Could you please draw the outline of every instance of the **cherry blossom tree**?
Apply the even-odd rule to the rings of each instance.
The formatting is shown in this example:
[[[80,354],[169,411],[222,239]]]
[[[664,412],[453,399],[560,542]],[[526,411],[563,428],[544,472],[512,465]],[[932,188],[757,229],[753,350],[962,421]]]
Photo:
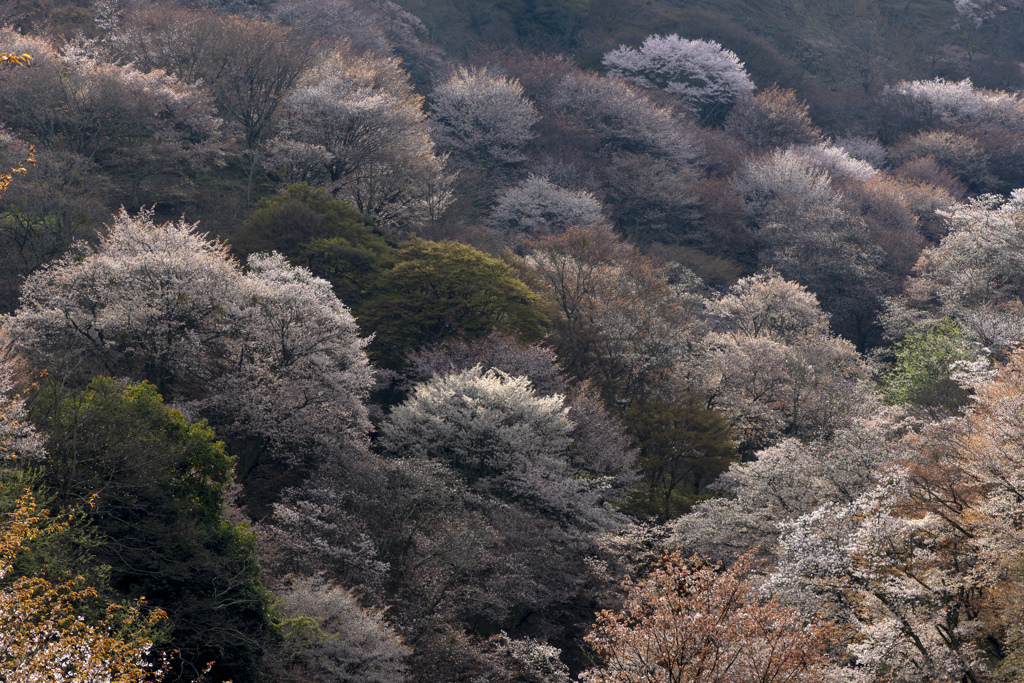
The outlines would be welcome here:
[[[14,382],[20,361],[10,350],[8,337],[4,334],[0,334],[0,462],[10,462],[19,460],[38,460],[45,457],[45,450],[43,446],[43,440],[29,421],[24,399],[19,395],[14,393]]]
[[[875,470],[893,462],[906,453],[900,443],[899,414],[880,413],[839,431],[830,438],[804,442],[790,439],[758,452],[756,461],[733,464],[710,488],[722,492],[725,496],[707,500],[696,505],[691,512],[673,521],[669,546],[721,561],[731,561],[735,554],[747,552],[759,547],[762,553],[773,554],[780,534],[779,524],[813,512],[824,500],[847,505],[877,484]]]
[[[444,157],[436,156],[421,106],[422,98],[415,94],[396,58],[358,57],[348,52],[336,52],[306,72],[284,100],[283,132],[269,144],[268,168],[298,169],[304,177],[290,178],[325,185],[336,197],[351,200],[367,220],[388,227],[414,226],[440,212],[451,199],[448,193],[451,177],[446,173]]]
[[[808,611],[827,610],[852,632],[845,649],[847,665],[843,680],[874,681],[888,674],[904,680],[982,681],[988,668],[982,646],[985,627],[980,617],[985,592],[975,573],[963,566],[963,559],[974,555],[970,540],[957,526],[957,516],[944,518],[944,504],[938,503],[929,514],[910,502],[923,493],[899,468],[889,470],[886,480],[849,504],[826,503],[783,527],[779,565],[762,590]]]
[[[853,181],[865,182],[871,180],[878,172],[869,164],[851,157],[841,148],[821,144],[798,146],[749,159],[733,178],[735,189],[745,198],[747,213],[760,227],[772,220],[792,220],[819,207],[832,207],[842,203],[843,197],[839,186],[844,182]]]
[[[608,226],[599,224],[585,228],[570,228],[565,233],[538,239],[529,245],[532,251],[526,261],[545,284],[547,297],[558,310],[555,345],[567,369],[578,377],[590,379],[599,387],[608,403],[625,407],[635,400],[668,384],[676,366],[688,357],[700,332],[695,314],[699,308],[699,299],[684,286],[677,288],[670,283],[666,272],[614,234]]]
[[[344,468],[332,463],[323,467],[301,486],[285,490],[280,502],[273,505],[273,516],[257,525],[256,529],[260,539],[261,565],[276,576],[299,575],[322,575],[345,586],[360,595],[364,601],[376,604],[384,603],[384,589],[391,567],[389,563],[381,559],[380,549],[372,534],[376,528],[357,512],[366,502],[365,490],[381,487],[381,477],[375,472],[351,462]],[[344,485],[332,480],[333,476],[346,477]]]
[[[146,71],[161,69],[185,83],[202,83],[212,96],[219,115],[240,135],[246,150],[252,150],[265,138],[283,98],[306,67],[312,55],[312,44],[299,38],[297,32],[275,23],[252,17],[227,16],[198,8],[176,8],[165,5],[134,8],[111,36],[111,45],[138,69]]]
[[[632,483],[635,454],[621,424],[604,406],[597,392],[588,382],[572,383],[558,364],[554,350],[540,342],[522,345],[513,337],[495,332],[472,342],[456,339],[412,354],[407,376],[419,382],[426,382],[437,376],[443,376],[468,370],[478,365],[484,372],[495,369],[513,376],[527,377],[535,394],[542,396],[563,395],[574,426],[571,436],[574,445],[567,453],[571,466],[584,466],[591,472],[616,472],[614,487],[623,488]]]
[[[441,663],[464,628],[512,628],[548,634],[585,582],[588,570],[584,558],[597,551],[593,539],[552,511],[512,500],[512,492],[471,487],[463,473],[440,461],[402,457],[404,453],[395,453],[369,470],[342,466],[335,460],[323,464],[300,488],[290,491],[269,522],[278,531],[266,537],[273,556],[277,544],[283,546],[286,564],[278,564],[272,556],[268,565],[285,571],[324,572],[327,578],[357,586],[364,601],[391,607],[390,618],[416,648],[412,663],[418,668],[446,667]]]
[[[969,79],[954,82],[939,78],[927,81],[902,81],[891,87],[891,91],[925,103],[931,107],[942,123],[950,127],[961,127],[985,121],[1016,131],[1024,130],[1024,104],[1019,95],[1009,92],[975,88]]]
[[[856,416],[866,414],[874,403],[868,383],[871,373],[850,342],[833,335],[828,327],[828,317],[820,308],[813,294],[771,271],[740,280],[725,297],[705,304],[716,325],[704,341],[705,349],[698,364],[679,367],[683,385],[696,385],[707,397],[708,404],[730,418],[741,442],[740,451],[749,453],[790,435],[801,438],[827,437],[835,430],[849,425]]]
[[[714,300],[709,300],[706,305],[708,313],[721,321],[724,327],[735,333],[751,337],[773,338],[787,343],[797,341],[809,334],[828,334],[828,316],[821,309],[815,296],[797,283],[786,281],[773,271],[769,271],[739,280],[724,297]]]
[[[700,146],[688,126],[676,118],[668,109],[657,106],[640,91],[621,80],[575,71],[563,77],[555,88],[553,108],[558,115],[565,117],[571,131],[582,138],[583,149],[609,159],[619,152],[647,155],[665,162],[674,172],[690,168],[698,155]]]
[[[162,71],[141,72],[131,66],[118,66],[102,60],[92,50],[70,43],[59,51],[38,39],[31,39],[38,58],[32,69],[0,70],[0,112],[16,131],[25,131],[47,146],[58,144],[129,180],[132,203],[139,204],[141,184],[149,177],[163,173],[180,173],[200,169],[217,162],[221,154],[221,121],[204,89],[183,83]],[[23,44],[27,41],[10,29],[0,30],[0,45]]]
[[[531,175],[526,180],[501,192],[497,202],[488,220],[488,225],[497,230],[514,243],[523,237],[537,237],[546,234],[559,232],[570,226],[585,226],[601,223],[604,219],[601,202],[588,192],[567,190],[552,184],[548,178]]]
[[[513,639],[503,631],[488,639],[487,643],[495,664],[493,672],[487,677],[487,683],[513,683],[517,681],[528,681],[532,683],[571,683],[573,679],[568,668],[560,659],[561,650],[531,638]]]
[[[953,25],[954,30],[962,28],[961,19],[977,29],[981,28],[984,23],[992,21],[998,17],[1010,7],[1019,8],[1020,4],[1016,1],[1011,2],[1004,5],[988,0],[954,0],[953,4],[959,18]]]
[[[785,147],[796,144],[815,144],[821,140],[821,134],[811,121],[807,104],[798,100],[795,91],[782,89],[776,85],[760,92],[756,96],[739,99],[725,120],[725,130],[755,148]]]
[[[988,378],[975,378],[976,402],[962,415],[909,432],[901,445],[902,455],[875,474],[879,484],[849,502],[828,502],[782,526],[778,567],[762,589],[806,611],[829,610],[850,634],[845,644],[846,680],[875,680],[886,675],[909,680],[997,680],[996,665],[1010,653],[1019,600],[1019,530],[1021,465],[1020,459],[1022,355],[1018,350]]]
[[[536,108],[523,94],[523,88],[517,80],[489,75],[485,69],[468,69],[462,68],[435,89],[432,96],[431,120],[433,137],[440,147],[456,152],[475,162],[496,165],[520,162],[526,159],[519,150],[535,136],[531,129],[538,119]]]
[[[833,329],[863,348],[871,344],[878,332],[875,318],[883,296],[894,292],[892,272],[904,275],[922,242],[907,208],[897,215],[884,209],[886,193],[895,201],[886,185],[877,182],[879,173],[865,162],[851,158],[840,149],[827,146],[808,146],[781,150],[748,161],[734,176],[734,186],[746,201],[747,216],[758,226],[759,261],[813,291],[830,316]]]
[[[603,62],[611,74],[628,79],[645,88],[661,88],[684,99],[706,120],[719,116],[738,99],[751,96],[755,87],[736,54],[714,41],[684,39],[674,34],[667,36],[650,35],[637,50],[624,45],[605,55]]]
[[[861,136],[849,136],[836,139],[834,143],[836,147],[840,148],[850,157],[868,162],[875,168],[882,168],[888,160],[888,152],[886,148],[878,139]]]
[[[382,427],[381,446],[387,451],[407,457],[442,461],[464,476],[470,485],[499,497],[508,496],[543,515],[550,515],[587,528],[610,528],[619,523],[620,517],[603,504],[620,493],[611,488],[616,472],[608,469],[612,464],[570,459],[573,425],[562,395],[536,396],[525,377],[513,377],[496,370],[483,371],[478,367],[436,379],[415,388],[411,398],[393,411]]]
[[[793,214],[817,205],[834,204],[838,201],[838,195],[832,187],[830,176],[809,164],[807,159],[795,150],[779,150],[769,155],[750,159],[734,177],[734,186],[746,202],[747,213],[756,223],[762,224],[773,214],[781,212]]]
[[[283,642],[268,656],[267,673],[282,683],[317,683],[341,679],[355,683],[400,683],[407,680],[408,667],[403,663],[409,651],[393,628],[388,624],[381,612],[364,609],[349,589],[332,584],[321,577],[294,577],[280,592]]]
[[[879,132],[885,142],[891,144],[913,135],[913,147],[919,147],[921,157],[932,153],[944,166],[948,166],[976,191],[1005,191],[1022,185],[1021,145],[1024,140],[1024,103],[1016,93],[975,88],[969,80],[954,82],[939,78],[928,81],[903,81],[887,88],[880,94],[880,102],[883,106],[883,116],[879,124]],[[973,177],[968,170],[971,165],[982,171]]]
[[[252,255],[247,274],[228,256],[226,247],[197,233],[196,226],[181,222],[155,225],[150,212],[133,217],[122,211],[99,246],[80,245],[79,250],[35,272],[24,284],[19,312],[5,321],[14,342],[35,365],[79,386],[97,373],[150,381],[169,399],[207,417],[244,452],[240,473],[244,481],[255,464],[267,456],[293,465],[314,453],[327,454],[361,441],[369,426],[362,400],[373,381],[356,325],[347,308],[334,296],[329,283],[287,263],[281,255]]]
[[[925,250],[915,266],[915,276],[908,282],[905,301],[894,301],[890,307],[891,326],[896,337],[901,336],[917,325],[927,325],[948,317],[954,320],[979,343],[999,349],[1016,342],[1024,329],[1024,312],[1020,309],[1019,296],[1024,287],[1020,275],[1024,218],[1024,192],[1017,190],[1007,199],[994,196],[980,197],[955,206],[944,213],[949,231],[938,246]]]

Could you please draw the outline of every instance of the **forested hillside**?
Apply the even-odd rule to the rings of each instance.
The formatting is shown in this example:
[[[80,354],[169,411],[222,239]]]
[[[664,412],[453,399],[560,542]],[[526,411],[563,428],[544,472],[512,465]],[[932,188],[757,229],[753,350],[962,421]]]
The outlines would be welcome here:
[[[996,683],[1024,678],[1024,535],[1024,303],[1024,3],[965,0],[830,2],[705,0],[11,0],[0,6],[0,524],[0,680],[417,683],[719,683],[782,682]]]

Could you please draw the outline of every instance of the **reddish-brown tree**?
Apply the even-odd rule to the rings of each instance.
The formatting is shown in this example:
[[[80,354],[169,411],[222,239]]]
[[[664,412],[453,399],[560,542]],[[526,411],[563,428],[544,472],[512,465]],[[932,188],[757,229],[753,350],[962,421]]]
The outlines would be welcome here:
[[[753,580],[747,577],[756,566],[750,554],[743,556],[727,570],[676,554],[666,556],[646,580],[632,584],[622,612],[601,611],[596,626],[585,639],[605,660],[605,667],[587,670],[580,676],[584,683],[777,683],[796,681],[807,683],[825,680],[825,652],[834,628],[830,622],[806,622],[793,607],[758,598]]]

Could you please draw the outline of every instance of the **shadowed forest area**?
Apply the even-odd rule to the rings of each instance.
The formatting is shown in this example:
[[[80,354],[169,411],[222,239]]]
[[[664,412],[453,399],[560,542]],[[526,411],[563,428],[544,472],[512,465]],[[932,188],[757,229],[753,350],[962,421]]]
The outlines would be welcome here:
[[[1024,3],[981,0],[820,1],[491,0],[11,0],[0,6],[0,533],[0,680],[423,683],[1013,682],[1023,677],[1024,508]]]

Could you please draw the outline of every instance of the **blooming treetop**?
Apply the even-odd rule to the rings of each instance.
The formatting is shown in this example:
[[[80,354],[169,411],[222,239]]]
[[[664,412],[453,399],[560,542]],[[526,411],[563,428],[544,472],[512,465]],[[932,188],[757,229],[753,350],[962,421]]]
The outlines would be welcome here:
[[[664,37],[655,35],[649,36],[638,50],[623,46],[605,55],[603,62],[609,69],[611,74],[628,79],[646,88],[661,88],[671,93],[679,95],[697,108],[713,105],[730,104],[741,97],[752,94],[755,87],[736,54],[713,41],[684,39],[673,33]]]

